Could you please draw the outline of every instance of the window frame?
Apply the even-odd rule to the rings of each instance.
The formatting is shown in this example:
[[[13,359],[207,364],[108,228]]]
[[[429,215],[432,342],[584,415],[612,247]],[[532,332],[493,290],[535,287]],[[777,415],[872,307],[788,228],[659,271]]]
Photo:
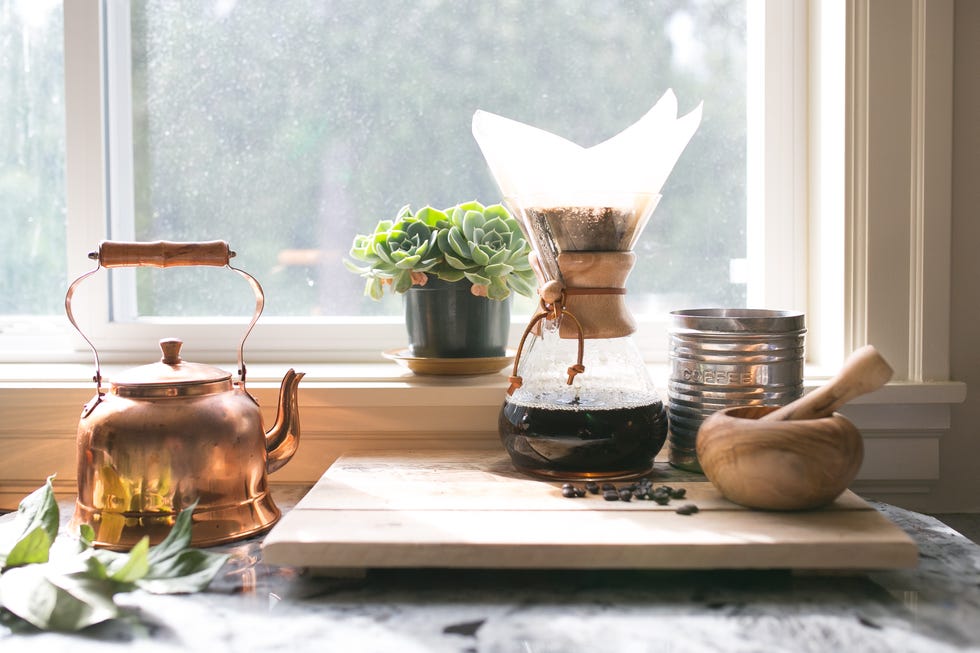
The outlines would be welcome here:
[[[762,243],[770,268],[804,270],[803,275],[768,275],[774,284],[792,278],[789,288],[766,288],[761,303],[807,311],[809,331],[807,340],[808,372],[820,376],[834,371],[847,351],[873,341],[896,366],[896,378],[912,381],[949,379],[949,304],[952,0],[906,0],[894,7],[879,0],[762,0],[750,6],[766,17],[771,38],[795,38],[793,57],[769,55],[770,77],[792,87],[791,102],[807,104],[806,115],[793,121],[779,116],[788,103],[765,98],[766,157],[751,168],[768,173],[792,171],[788,183],[769,186],[783,201],[765,201],[766,225],[787,230],[807,230],[807,251],[786,253],[768,233],[752,242]],[[102,92],[104,40],[100,0],[64,3],[66,98],[68,277],[72,280],[92,267],[86,253],[105,236],[108,193],[103,136],[107,128]],[[378,318],[347,328],[335,320],[284,321],[264,316],[250,337],[247,350],[250,361],[273,361],[295,358],[313,362],[377,361],[379,351],[402,344],[404,337],[400,318]],[[99,274],[76,300],[81,326],[109,360],[139,361],[157,337],[166,336],[171,323],[108,324],[107,282]],[[11,362],[81,362],[91,359],[87,345],[59,320],[47,320],[37,333],[2,338],[0,360]],[[190,336],[204,360],[226,357],[231,348],[228,324],[213,323]],[[650,361],[662,361],[666,358],[665,320],[642,325],[636,338]],[[844,38],[845,56],[829,63],[819,43]],[[827,35],[833,12],[847,24],[847,34]],[[847,100],[842,111],[833,99],[841,83]],[[905,135],[905,145],[897,155],[887,147]],[[826,124],[846,124],[844,139]],[[897,76],[895,58],[909,63]],[[884,88],[882,80],[896,77],[901,81]]]
[[[91,267],[85,254],[107,235],[110,223],[115,234],[126,234],[120,215],[133,214],[132,159],[128,57],[103,57],[103,51],[128,51],[128,0],[83,0],[66,7],[66,60],[73,61],[75,75],[84,67],[85,87],[77,86],[67,101],[70,107],[81,106],[82,110],[69,109],[68,175],[86,174],[85,193],[68,198],[68,218],[73,235],[69,239],[69,276],[73,279]],[[750,138],[764,144],[759,155],[750,155],[760,173],[751,179],[750,197],[763,192],[765,175],[779,174],[794,190],[791,194],[771,192],[752,204],[750,215],[767,216],[750,222],[749,229],[767,248],[756,257],[769,262],[769,268],[792,269],[792,274],[767,275],[764,265],[750,271],[751,305],[806,310],[805,238],[795,238],[796,251],[779,246],[787,236],[805,234],[806,210],[801,210],[806,184],[806,117],[799,109],[805,97],[806,63],[805,0],[771,1],[750,4],[750,29],[794,52],[789,59],[773,49],[756,52],[759,59],[750,62],[750,70],[777,70],[779,75],[761,74],[749,87],[760,96],[751,103],[765,108],[766,119],[750,124]],[[367,362],[379,359],[379,352],[404,344],[404,329],[400,317],[285,319],[265,316],[248,338],[247,357],[254,361],[272,361],[295,357],[317,362]],[[86,282],[89,292],[76,300],[79,324],[108,360],[138,360],[156,340],[169,334],[179,323],[188,354],[202,360],[219,360],[230,349],[229,320],[142,319],[135,323],[112,322],[109,315],[109,292],[118,303],[126,291],[119,282],[112,289],[102,272]],[[648,362],[664,362],[667,357],[667,315],[641,320],[635,339]],[[95,148],[89,138],[72,138],[77,133],[106,135],[107,147]],[[88,350],[82,339],[70,334],[74,358]],[[515,315],[511,340],[518,340],[525,316]],[[793,221],[766,219],[776,215],[793,215]],[[105,80],[114,95],[105,97]],[[83,227],[73,224],[81,219],[90,222]],[[785,102],[788,87],[793,102]],[[94,36],[102,24],[108,28]],[[102,222],[93,216],[108,216]]]

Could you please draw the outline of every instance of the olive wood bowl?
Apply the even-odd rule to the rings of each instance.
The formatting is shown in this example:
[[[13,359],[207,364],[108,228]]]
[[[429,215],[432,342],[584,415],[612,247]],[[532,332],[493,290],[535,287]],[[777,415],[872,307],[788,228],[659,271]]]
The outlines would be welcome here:
[[[750,406],[725,409],[710,415],[700,427],[696,441],[697,456],[705,475],[729,501],[751,508],[786,511],[815,509],[831,503],[845,490],[857,474],[863,459],[863,442],[859,431],[848,419],[838,413],[822,418],[795,420],[763,420],[759,418],[779,408],[774,406]]]

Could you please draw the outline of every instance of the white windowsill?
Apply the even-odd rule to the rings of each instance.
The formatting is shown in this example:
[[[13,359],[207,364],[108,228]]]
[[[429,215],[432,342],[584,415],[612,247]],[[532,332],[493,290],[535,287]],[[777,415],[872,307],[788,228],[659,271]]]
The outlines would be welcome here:
[[[496,420],[504,397],[509,370],[486,376],[417,376],[393,362],[359,364],[295,364],[296,369],[307,373],[300,385],[299,403],[302,432],[300,450],[290,463],[270,479],[275,483],[313,483],[336,457],[347,451],[406,449],[500,449]],[[48,475],[57,473],[56,488],[67,494],[75,490],[75,431],[81,406],[94,395],[93,366],[80,364],[1,364],[0,369],[0,442],[6,454],[0,460],[0,509],[10,509]],[[935,382],[896,382],[855,400],[842,411],[859,427],[865,439],[865,461],[853,488],[868,496],[889,499],[902,495],[927,493],[939,477],[939,443],[950,427],[951,407],[965,399],[966,385],[955,381]],[[266,425],[273,423],[279,382],[290,364],[250,364],[248,388],[261,404]],[[668,366],[651,364],[650,371],[665,400]],[[805,383],[810,389],[823,380],[814,376]],[[103,371],[108,377],[114,367],[106,366]]]
[[[411,389],[416,397],[427,388],[437,397],[449,390],[505,390],[510,370],[509,366],[497,374],[469,376],[440,376],[418,375],[392,362],[383,361],[376,363],[281,363],[253,363],[248,365],[248,386],[255,389],[275,387],[290,366],[306,374],[300,388],[307,391],[330,389],[362,390],[366,393],[379,387]],[[60,388],[92,388],[93,365],[77,363],[15,364],[0,364],[0,393],[13,389],[43,393],[56,391]],[[894,381],[876,392],[854,399],[853,405],[909,404],[959,404],[966,398],[966,384],[955,381]],[[668,364],[652,363],[647,366],[651,376],[663,393],[669,374]],[[810,389],[824,383],[830,375],[808,366],[805,388]],[[129,367],[117,365],[104,365],[103,376],[110,379],[113,373]],[[493,404],[502,400],[502,395],[493,398]]]

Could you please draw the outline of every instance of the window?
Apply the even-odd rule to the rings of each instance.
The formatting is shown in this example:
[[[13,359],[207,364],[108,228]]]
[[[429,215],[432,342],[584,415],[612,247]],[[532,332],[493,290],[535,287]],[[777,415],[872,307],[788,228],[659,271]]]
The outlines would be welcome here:
[[[0,4],[0,77],[3,87],[0,97],[0,219],[0,243],[3,290],[0,294],[0,315],[7,316],[2,334],[34,328],[27,316],[52,316],[60,310],[66,275],[65,184],[65,110],[63,80],[63,33],[60,3],[55,0],[3,0]]]
[[[71,99],[99,110],[69,116],[77,131],[105,130],[108,150],[74,150],[75,171],[105,170],[106,197],[70,214],[88,222],[69,243],[69,272],[86,269],[84,254],[100,239],[228,240],[239,254],[235,264],[255,275],[265,286],[268,306],[249,349],[294,350],[300,342],[327,357],[360,355],[400,343],[400,298],[375,303],[362,296],[362,282],[340,264],[354,234],[395,213],[402,204],[446,206],[470,198],[497,202],[500,197],[469,129],[473,111],[481,108],[546,128],[587,145],[603,140],[637,119],[670,87],[677,93],[680,115],[705,102],[705,118],[664,188],[664,197],[638,246],[640,262],[629,280],[630,303],[645,325],[640,346],[663,355],[665,314],[672,308],[768,301],[748,235],[766,225],[759,210],[748,221],[750,140],[762,141],[746,118],[752,77],[766,62],[753,60],[747,40],[752,21],[766,20],[746,0],[683,0],[655,3],[620,0],[549,3],[377,3],[367,21],[358,13],[361,3],[251,3],[226,1],[182,3],[86,0],[65,9],[76,21],[69,36],[76,68],[105,55],[98,86]],[[139,341],[152,342],[155,326],[179,319],[204,323],[203,337],[193,339],[208,349],[222,341],[207,334],[206,323],[248,315],[250,295],[237,278],[215,270],[119,271],[90,301],[94,334],[122,350]],[[95,21],[105,38],[105,50],[75,28]],[[517,303],[516,322],[530,313],[534,302]],[[802,304],[802,296],[775,299],[777,305]],[[151,335],[132,336],[133,323]],[[45,291],[60,300],[61,288]]]
[[[675,90],[683,115],[703,100],[710,110],[672,177],[640,247],[631,287],[637,311],[656,313],[690,302],[739,306],[745,302],[745,283],[731,280],[729,265],[699,264],[745,257],[746,8],[744,0],[651,3],[632,0],[468,3],[383,1],[373,3],[368,17],[361,2],[150,2],[108,4],[110,11],[129,12],[129,40],[109,30],[109,59],[121,61],[131,52],[129,78],[109,79],[109,123],[119,170],[132,168],[132,175],[122,173],[111,228],[125,238],[185,240],[228,239],[239,252],[238,264],[263,280],[268,296],[266,315],[282,317],[400,315],[400,299],[377,303],[363,296],[363,282],[341,266],[354,233],[369,231],[379,219],[393,216],[403,204],[447,206],[474,198],[490,204],[501,198],[469,130],[474,110],[483,109],[550,129],[587,146],[606,139],[644,114],[668,87]],[[235,293],[219,279],[202,287],[195,272],[175,290],[171,276],[149,275],[139,283],[133,316],[236,315]]]

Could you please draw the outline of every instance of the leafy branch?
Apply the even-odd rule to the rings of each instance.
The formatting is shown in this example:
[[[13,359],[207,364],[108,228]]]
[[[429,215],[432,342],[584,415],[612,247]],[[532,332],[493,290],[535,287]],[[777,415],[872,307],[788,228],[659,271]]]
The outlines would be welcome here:
[[[146,536],[127,553],[96,549],[92,545],[95,531],[88,525],[83,525],[74,551],[63,559],[53,560],[50,552],[58,534],[60,516],[50,476],[44,485],[23,500],[14,519],[0,526],[0,609],[42,630],[75,631],[120,616],[120,609],[113,599],[116,594],[139,590],[157,594],[191,593],[205,589],[227,560],[227,555],[190,548],[193,505],[180,512],[171,531],[159,545],[150,547]]]

